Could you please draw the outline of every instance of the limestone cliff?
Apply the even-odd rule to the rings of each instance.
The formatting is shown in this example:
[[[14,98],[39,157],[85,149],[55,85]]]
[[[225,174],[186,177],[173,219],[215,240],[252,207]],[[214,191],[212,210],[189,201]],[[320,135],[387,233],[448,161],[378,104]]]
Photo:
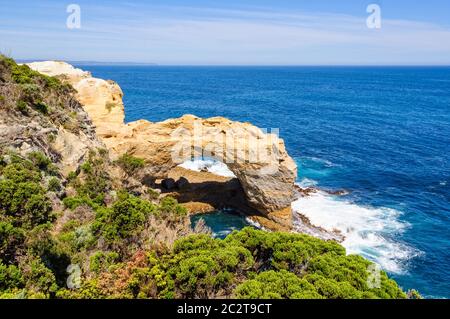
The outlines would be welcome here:
[[[21,69],[11,60],[1,57],[0,64],[0,150],[6,151],[10,150],[25,155],[29,153],[38,151],[43,153],[59,166],[59,171],[65,175],[72,171],[76,170],[86,157],[89,150],[104,147],[103,143],[96,136],[94,126],[88,115],[74,96],[75,91],[69,86],[61,83],[52,78],[43,76],[26,68]]]
[[[213,157],[225,163],[238,178],[246,195],[249,205],[277,223],[289,227],[292,222],[290,206],[293,198],[294,184],[297,174],[296,164],[287,153],[283,140],[272,134],[268,134],[248,123],[235,122],[221,117],[202,119],[192,115],[186,115],[180,118],[154,123],[144,120],[128,123],[124,122],[124,109],[121,89],[116,83],[94,78],[88,73],[63,62],[48,61],[28,64],[31,68],[47,75],[56,76],[69,82],[77,91],[77,98],[95,125],[97,135],[115,157],[128,153],[146,160],[146,172],[154,178],[165,178],[174,167],[189,159],[204,156]]]

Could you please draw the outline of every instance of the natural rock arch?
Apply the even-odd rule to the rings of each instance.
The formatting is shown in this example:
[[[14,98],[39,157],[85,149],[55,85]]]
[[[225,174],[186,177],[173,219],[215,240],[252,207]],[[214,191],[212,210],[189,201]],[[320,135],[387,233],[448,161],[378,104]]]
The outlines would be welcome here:
[[[115,157],[127,153],[145,159],[148,171],[155,177],[165,178],[170,170],[187,160],[204,155],[215,158],[226,164],[239,180],[246,195],[249,205],[279,224],[291,225],[291,205],[297,173],[296,164],[287,153],[283,140],[274,134],[269,134],[248,123],[237,122],[221,117],[203,119],[190,115],[155,123],[143,120],[125,124],[121,89],[116,83],[94,78],[88,73],[74,68],[70,65],[62,62],[44,62],[29,64],[32,68],[48,75],[63,75],[74,87],[78,92],[78,99],[95,124],[97,134]]]

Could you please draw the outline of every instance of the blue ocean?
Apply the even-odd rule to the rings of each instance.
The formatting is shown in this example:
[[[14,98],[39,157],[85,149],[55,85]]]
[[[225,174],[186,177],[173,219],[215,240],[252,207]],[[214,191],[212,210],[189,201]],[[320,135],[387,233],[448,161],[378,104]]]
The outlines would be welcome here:
[[[346,190],[349,195],[337,197],[324,192],[292,204],[315,224],[328,228],[343,230],[348,236],[344,244],[350,253],[358,253],[379,263],[405,289],[415,288],[426,297],[450,298],[450,68],[446,67],[190,67],[77,65],[97,77],[111,79],[119,83],[125,94],[126,120],[131,121],[143,118],[152,121],[159,121],[189,113],[202,117],[223,116],[233,120],[250,122],[262,128],[278,128],[290,154],[299,165],[298,183],[304,186],[313,185],[322,190]],[[207,224],[219,232],[242,227],[246,224],[238,217],[228,220],[219,212],[207,217]]]

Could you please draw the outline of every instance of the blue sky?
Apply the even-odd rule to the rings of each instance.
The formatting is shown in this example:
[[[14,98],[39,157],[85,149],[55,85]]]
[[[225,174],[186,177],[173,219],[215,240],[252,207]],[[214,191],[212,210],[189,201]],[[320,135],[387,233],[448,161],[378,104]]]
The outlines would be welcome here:
[[[211,65],[407,65],[415,64],[426,65],[442,64],[450,65],[450,0],[411,1],[401,0],[252,0],[190,0],[139,1],[125,0],[107,1],[103,0],[91,1],[32,0],[12,1],[0,0],[0,51],[17,59],[40,60],[53,59],[75,61],[142,62],[164,64]],[[66,28],[66,8],[71,2],[81,6],[81,29],[71,29]],[[366,24],[368,4],[377,4],[381,7],[382,29],[369,29]]]

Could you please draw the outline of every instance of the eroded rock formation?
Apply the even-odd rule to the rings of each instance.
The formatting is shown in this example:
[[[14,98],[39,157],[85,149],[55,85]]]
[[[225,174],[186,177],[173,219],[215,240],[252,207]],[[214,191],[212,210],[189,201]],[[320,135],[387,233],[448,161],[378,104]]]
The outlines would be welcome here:
[[[35,84],[19,85],[12,81],[9,69],[3,60],[0,66],[0,150],[13,151],[25,156],[32,152],[41,152],[58,164],[60,172],[66,176],[69,172],[77,170],[79,166],[86,159],[90,149],[106,147],[97,137],[94,126],[81,104],[63,87],[56,93],[47,91],[43,83]],[[47,114],[48,110],[43,109],[39,111],[30,107],[31,103],[28,99],[37,97],[40,101],[42,106],[52,105],[51,114]],[[17,101],[23,102],[22,109],[18,107]],[[28,104],[23,101],[24,99],[28,101]]]
[[[69,81],[78,92],[77,97],[96,127],[96,133],[112,153],[116,157],[126,153],[145,159],[147,164],[146,171],[155,178],[165,178],[173,168],[185,161],[203,156],[215,158],[225,163],[239,180],[246,195],[249,205],[275,222],[289,227],[292,222],[291,207],[297,170],[296,164],[287,153],[283,140],[273,134],[269,134],[248,123],[235,122],[221,117],[202,119],[192,115],[186,115],[180,118],[154,123],[144,120],[124,124],[124,109],[121,89],[116,83],[94,78],[87,72],[77,69],[63,62],[40,62],[28,64],[30,67],[44,74],[61,77]]]

